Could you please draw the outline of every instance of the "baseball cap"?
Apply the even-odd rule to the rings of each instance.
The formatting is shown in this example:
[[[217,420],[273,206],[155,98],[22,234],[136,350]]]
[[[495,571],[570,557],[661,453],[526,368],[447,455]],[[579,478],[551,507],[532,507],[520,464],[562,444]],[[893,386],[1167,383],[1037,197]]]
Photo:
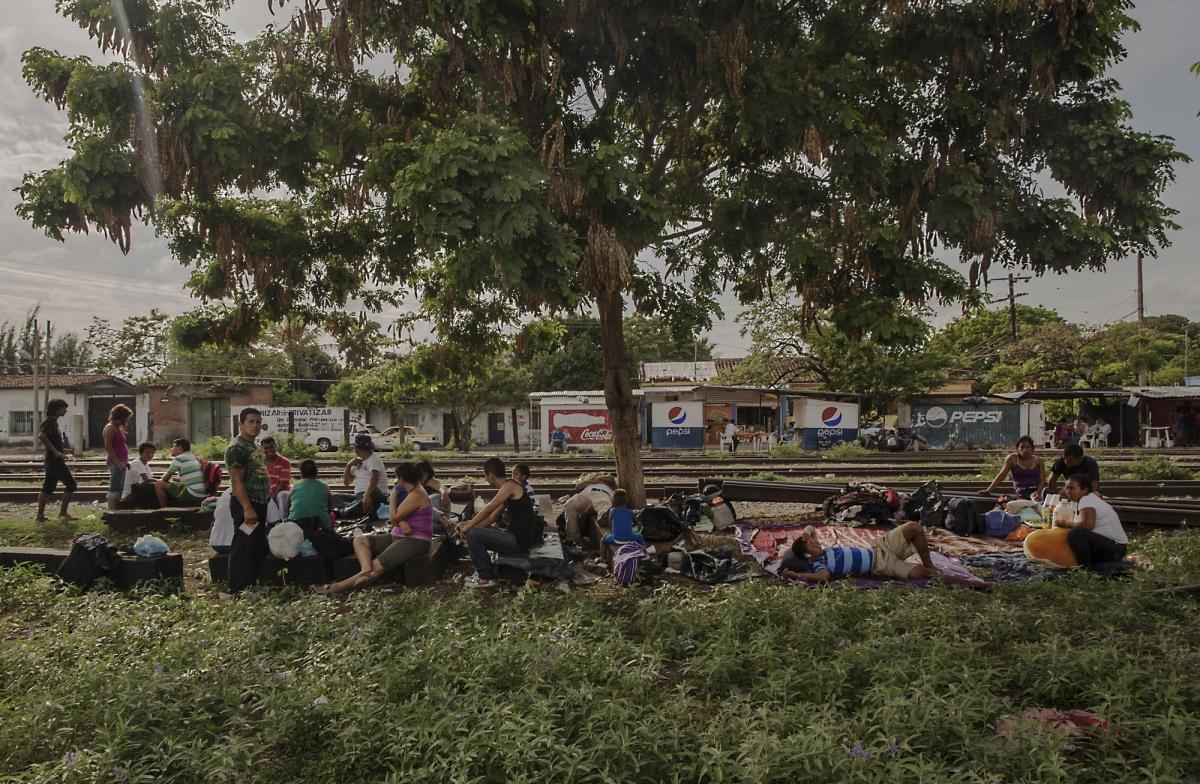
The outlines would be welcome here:
[[[372,439],[370,435],[366,433],[361,433],[355,436],[354,445],[356,449],[360,449],[374,451]]]

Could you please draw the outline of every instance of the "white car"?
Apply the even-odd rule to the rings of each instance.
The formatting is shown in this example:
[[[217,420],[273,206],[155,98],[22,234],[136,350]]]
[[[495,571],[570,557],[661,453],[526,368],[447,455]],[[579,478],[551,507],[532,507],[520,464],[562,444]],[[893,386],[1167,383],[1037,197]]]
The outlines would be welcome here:
[[[377,451],[389,451],[406,443],[419,450],[424,450],[440,448],[441,444],[437,437],[431,434],[421,433],[413,426],[395,426],[385,429],[382,433],[378,433],[373,426],[368,425],[372,434],[372,440]]]

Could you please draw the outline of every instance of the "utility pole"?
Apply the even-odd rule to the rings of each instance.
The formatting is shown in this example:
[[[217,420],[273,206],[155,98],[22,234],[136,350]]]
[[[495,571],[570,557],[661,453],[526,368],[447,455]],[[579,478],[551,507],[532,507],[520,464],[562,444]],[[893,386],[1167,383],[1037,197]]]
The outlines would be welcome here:
[[[1137,318],[1140,333],[1144,327],[1144,300],[1143,277],[1143,253],[1138,253],[1136,261],[1136,288]],[[1143,368],[1139,368],[1138,373],[1138,382],[1139,386],[1147,386],[1149,382],[1147,369]]]
[[[1017,318],[1016,299],[1020,297],[1026,296],[1027,293],[1015,294],[1015,283],[1020,282],[1026,282],[1032,280],[1032,276],[1014,276],[1011,272],[1008,276],[1008,295],[1010,322],[1010,337],[1013,342],[1017,341],[1018,331]]]
[[[34,419],[35,423],[40,422],[43,405],[39,399],[39,385],[41,338],[38,322],[35,320],[33,324],[32,357],[32,377],[33,399]],[[36,440],[36,423],[35,425],[35,444]]]

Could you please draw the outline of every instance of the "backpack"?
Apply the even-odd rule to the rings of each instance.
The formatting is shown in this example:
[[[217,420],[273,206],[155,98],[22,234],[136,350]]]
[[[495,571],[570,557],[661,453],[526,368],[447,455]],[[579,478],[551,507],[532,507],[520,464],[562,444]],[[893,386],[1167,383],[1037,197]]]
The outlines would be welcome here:
[[[942,500],[942,491],[938,480],[930,480],[908,495],[903,504],[903,514],[905,519],[913,520],[920,519],[923,511],[927,508],[933,508],[939,505]]]
[[[672,541],[679,537],[685,530],[685,526],[678,516],[671,508],[663,506],[648,506],[638,513],[636,519],[644,538],[649,542],[663,542]]]
[[[997,538],[1005,538],[1022,524],[1022,520],[1020,516],[1007,513],[1004,509],[997,508],[989,511],[984,515],[985,523],[985,534],[990,537]]]
[[[74,584],[86,590],[97,577],[111,574],[119,561],[119,555],[104,536],[98,533],[83,533],[74,538],[71,551],[59,567],[56,574],[63,580]]]
[[[223,471],[221,466],[215,462],[200,458],[199,462],[202,475],[204,479],[204,485],[206,496],[212,496],[219,495],[223,475]]]
[[[876,485],[852,483],[847,485],[840,494],[828,497],[823,504],[824,517],[829,524],[854,526],[885,522],[893,519],[886,501],[887,489]]]
[[[964,536],[979,535],[986,533],[986,527],[984,519],[969,498],[957,497],[949,501],[945,523],[945,527],[953,533]]]

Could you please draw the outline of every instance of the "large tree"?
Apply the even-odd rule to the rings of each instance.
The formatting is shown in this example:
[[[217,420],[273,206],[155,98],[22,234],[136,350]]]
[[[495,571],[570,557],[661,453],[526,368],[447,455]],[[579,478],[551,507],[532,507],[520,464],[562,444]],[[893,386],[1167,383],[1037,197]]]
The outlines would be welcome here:
[[[451,311],[483,290],[523,311],[591,305],[600,319],[606,396],[615,430],[618,474],[636,502],[642,495],[636,412],[622,324],[628,308],[705,322],[711,294],[729,280],[745,302],[775,290],[802,295],[801,330],[824,311],[843,334],[899,334],[907,307],[956,297],[998,265],[1050,273],[1099,268],[1131,252],[1157,253],[1172,223],[1159,197],[1178,156],[1169,140],[1135,131],[1107,71],[1121,56],[1131,0],[971,0],[933,3],[896,0],[531,0],[525,3],[277,0],[293,18],[242,44],[215,18],[232,0],[60,0],[57,7],[120,58],[108,65],[34,48],[25,54],[25,77],[37,92],[68,111],[72,156],[59,167],[25,178],[20,213],[54,237],[94,226],[128,249],[133,219],[143,215],[171,240],[198,296],[229,304],[210,324],[210,335],[229,343],[290,312],[314,319],[359,298],[369,308],[395,303],[409,289]],[[949,248],[973,263],[969,282],[934,255]],[[1047,196],[1046,178],[1059,182],[1068,196]]]

